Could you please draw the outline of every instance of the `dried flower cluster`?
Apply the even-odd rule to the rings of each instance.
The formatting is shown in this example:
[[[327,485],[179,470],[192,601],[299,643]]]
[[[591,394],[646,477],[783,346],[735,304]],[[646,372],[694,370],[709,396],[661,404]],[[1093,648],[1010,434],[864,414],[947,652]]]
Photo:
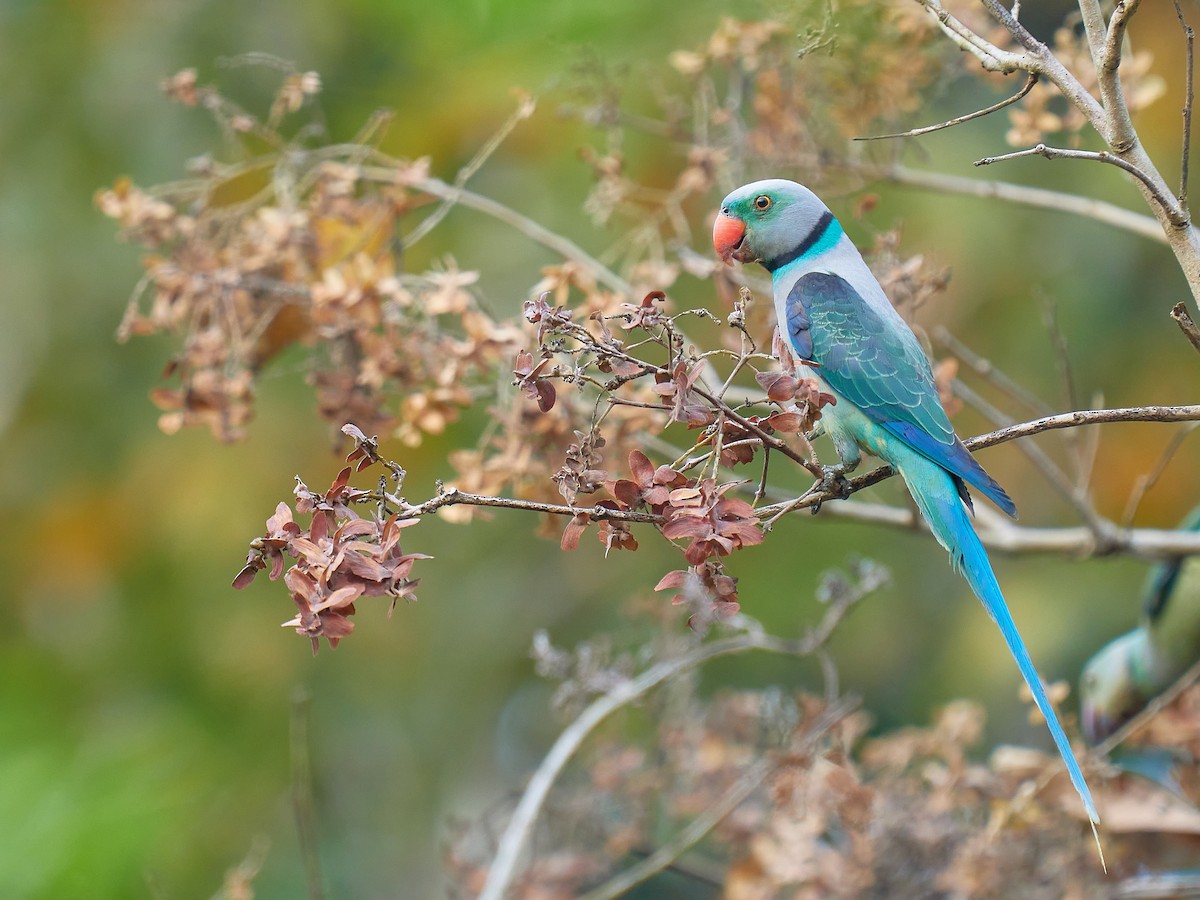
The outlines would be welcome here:
[[[352,467],[346,466],[325,493],[315,493],[298,479],[295,490],[297,514],[312,514],[308,528],[301,528],[288,505],[281,502],[266,524],[266,535],[253,541],[246,564],[233,581],[234,588],[245,588],[258,572],[268,568],[271,581],[282,577],[297,609],[297,615],[283,625],[310,639],[315,654],[322,636],[333,646],[352,632],[356,601],[365,596],[389,596],[393,607],[397,599],[414,600],[418,581],[410,577],[415,561],[431,558],[421,553],[403,553],[399,543],[402,529],[417,524],[419,519],[388,515],[360,516],[351,505],[372,502],[382,510],[384,499],[379,492],[365,492],[348,486]],[[351,455],[369,464],[361,442]],[[286,557],[295,561],[284,573]]]
[[[512,351],[517,335],[482,310],[471,290],[479,273],[458,270],[451,259],[430,272],[407,274],[397,268],[400,217],[429,201],[414,185],[427,175],[426,161],[396,165],[384,184],[365,178],[362,160],[370,149],[359,143],[312,152],[286,141],[277,128],[285,116],[301,108],[320,86],[313,72],[286,78],[265,122],[239,110],[213,87],[198,87],[190,69],[167,81],[167,95],[187,105],[202,105],[237,132],[267,141],[276,151],[233,163],[197,160],[190,180],[146,191],[123,179],[95,196],[99,210],[119,223],[124,237],[146,247],[145,276],[132,299],[119,332],[121,339],[164,332],[181,336],[181,347],[163,373],[178,386],[155,389],[151,397],[163,412],[159,426],[168,433],[199,424],[226,442],[240,437],[253,414],[255,378],[265,363],[294,345],[310,348],[309,374],[322,416],[337,424],[350,419],[366,431],[394,428],[407,443],[419,443],[422,433],[438,433],[475,399],[471,386],[483,383]]]
[[[869,717],[862,712],[828,718],[829,700],[802,693],[790,697],[774,691],[721,692],[709,701],[676,692],[651,707],[655,733],[647,740],[641,719],[604,731],[565,777],[537,835],[538,855],[514,882],[513,898],[566,899],[592,891],[691,822],[707,819],[740,784],[752,788],[671,866],[663,884],[690,885],[699,894],[721,884],[720,896],[738,900],[883,897],[1084,898],[1109,895],[1118,880],[1136,881],[1145,865],[1167,865],[1200,834],[1200,812],[1173,793],[1181,782],[1190,798],[1200,797],[1200,767],[1179,757],[1161,786],[1130,774],[1108,779],[1099,791],[1106,820],[1108,875],[1097,864],[1068,782],[1056,758],[1024,747],[1000,747],[984,762],[974,757],[986,723],[979,705],[955,701],[940,711],[931,724],[868,737]],[[543,636],[538,671],[567,685],[611,683],[629,677],[627,654],[617,657],[620,669],[603,669],[612,652],[584,646],[575,656],[551,647]],[[461,828],[446,856],[461,896],[475,896],[492,853],[485,824]],[[1200,732],[1200,689],[1194,689],[1152,721],[1146,740],[1184,739],[1182,746],[1196,746]]]

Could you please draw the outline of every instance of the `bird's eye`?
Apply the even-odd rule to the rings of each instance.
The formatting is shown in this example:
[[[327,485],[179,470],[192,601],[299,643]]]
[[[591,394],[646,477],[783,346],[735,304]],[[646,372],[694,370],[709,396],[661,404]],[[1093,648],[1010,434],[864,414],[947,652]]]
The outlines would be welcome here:
[[[759,195],[754,201],[755,208],[761,211],[764,211],[770,207],[772,203],[772,201],[770,197],[766,195]]]

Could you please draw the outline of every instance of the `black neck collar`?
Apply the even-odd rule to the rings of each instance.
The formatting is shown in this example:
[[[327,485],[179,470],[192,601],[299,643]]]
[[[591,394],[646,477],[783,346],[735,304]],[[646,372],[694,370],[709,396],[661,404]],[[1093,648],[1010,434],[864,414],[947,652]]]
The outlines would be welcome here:
[[[817,221],[807,236],[792,250],[762,263],[769,272],[773,273],[778,269],[806,255],[825,235],[834,221],[834,215],[827,209]]]

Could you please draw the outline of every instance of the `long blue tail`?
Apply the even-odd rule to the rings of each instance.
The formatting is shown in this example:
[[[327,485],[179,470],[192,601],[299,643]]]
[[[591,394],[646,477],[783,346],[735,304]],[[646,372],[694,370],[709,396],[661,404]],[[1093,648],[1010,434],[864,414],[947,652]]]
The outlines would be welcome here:
[[[951,478],[942,468],[912,452],[911,459],[893,460],[937,539],[950,553],[952,564],[961,571],[993,620],[998,626],[1039,709],[1045,718],[1054,741],[1094,828],[1099,820],[1091,794],[1067,738],[1049,701],[1040,677],[1014,622],[993,572],[985,550],[977,536]]]

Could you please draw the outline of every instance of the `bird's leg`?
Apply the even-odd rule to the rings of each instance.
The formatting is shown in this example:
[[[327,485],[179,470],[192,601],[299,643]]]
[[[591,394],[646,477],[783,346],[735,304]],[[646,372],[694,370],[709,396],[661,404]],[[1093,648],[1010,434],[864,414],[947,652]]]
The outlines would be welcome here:
[[[805,503],[815,494],[819,497],[810,508],[814,515],[818,512],[823,501],[829,497],[844,499],[850,495],[849,484],[845,476],[857,468],[862,459],[856,447],[854,452],[847,454],[838,464],[830,466],[821,465],[822,477],[816,482],[801,496],[787,504],[763,523],[768,530],[780,518]]]
[[[822,466],[822,477],[814,487],[822,493],[837,499],[845,499],[850,495],[849,484],[845,476],[855,470],[861,462],[862,456],[861,450],[855,441],[840,440],[835,432],[834,443],[840,460],[838,464],[830,466]],[[822,501],[818,500],[811,509],[814,515],[819,511]]]

